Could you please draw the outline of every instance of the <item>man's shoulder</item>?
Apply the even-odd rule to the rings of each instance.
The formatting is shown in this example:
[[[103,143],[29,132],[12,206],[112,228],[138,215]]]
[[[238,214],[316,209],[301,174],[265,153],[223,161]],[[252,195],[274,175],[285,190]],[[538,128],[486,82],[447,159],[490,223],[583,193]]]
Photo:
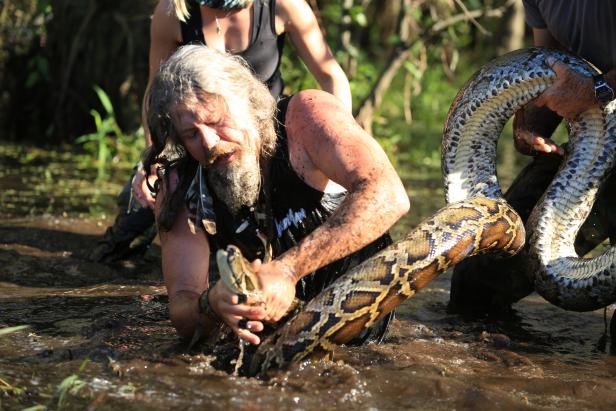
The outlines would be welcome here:
[[[302,102],[310,102],[316,100],[328,100],[332,99],[337,100],[335,96],[330,93],[317,89],[306,89],[296,93],[292,96],[291,101],[297,102],[294,104],[298,104]]]
[[[320,144],[324,138],[329,140],[335,133],[332,131],[338,128],[348,126],[349,122],[354,121],[338,98],[327,92],[319,90],[304,90],[294,95],[289,102],[285,119],[285,123],[288,139],[291,143],[295,142],[302,145],[307,144]]]
[[[340,101],[336,97],[329,93],[321,90],[313,89],[301,91],[295,94],[291,99],[288,106],[288,110],[287,119],[291,119],[292,122],[303,122],[309,119],[313,121],[321,119],[325,119],[345,109]]]

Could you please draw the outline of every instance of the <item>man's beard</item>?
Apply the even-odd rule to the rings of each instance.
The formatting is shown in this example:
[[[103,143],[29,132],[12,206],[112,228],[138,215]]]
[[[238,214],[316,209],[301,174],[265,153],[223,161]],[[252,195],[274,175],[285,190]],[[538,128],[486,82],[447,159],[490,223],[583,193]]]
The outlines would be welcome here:
[[[259,194],[261,179],[259,164],[257,157],[254,153],[243,152],[237,160],[229,164],[222,166],[211,165],[207,169],[207,176],[210,186],[216,195],[229,209],[233,215],[237,215],[242,206],[251,206],[255,204],[258,198]]]

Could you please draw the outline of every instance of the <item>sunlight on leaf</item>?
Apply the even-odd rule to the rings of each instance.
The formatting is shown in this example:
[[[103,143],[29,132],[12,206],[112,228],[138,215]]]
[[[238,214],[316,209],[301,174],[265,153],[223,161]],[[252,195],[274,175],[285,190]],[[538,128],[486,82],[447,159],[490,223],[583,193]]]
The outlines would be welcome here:
[[[16,332],[26,329],[30,327],[29,325],[21,325],[19,326],[10,327],[2,328],[0,330],[0,336]]]

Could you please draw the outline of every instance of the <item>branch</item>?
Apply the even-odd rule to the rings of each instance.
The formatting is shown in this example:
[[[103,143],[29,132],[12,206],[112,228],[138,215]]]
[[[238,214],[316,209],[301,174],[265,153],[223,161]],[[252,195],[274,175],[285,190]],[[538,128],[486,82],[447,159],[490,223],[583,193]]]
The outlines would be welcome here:
[[[491,9],[481,9],[469,11],[462,3],[461,6],[465,12],[452,16],[445,20],[440,21],[434,24],[429,30],[430,34],[435,34],[446,29],[451,26],[463,21],[472,21],[483,34],[489,35],[489,32],[475,20],[480,17],[501,17],[504,15],[508,8],[512,6],[515,0],[508,0],[505,4],[499,7]],[[461,0],[456,0],[459,4]]]

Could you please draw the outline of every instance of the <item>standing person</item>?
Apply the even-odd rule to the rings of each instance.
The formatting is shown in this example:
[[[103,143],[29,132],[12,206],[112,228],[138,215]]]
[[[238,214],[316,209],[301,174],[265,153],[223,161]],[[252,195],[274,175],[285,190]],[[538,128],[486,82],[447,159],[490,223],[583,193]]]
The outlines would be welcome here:
[[[504,196],[525,221],[557,171],[565,151],[563,147],[557,146],[550,137],[563,117],[570,120],[594,105],[605,105],[614,98],[616,87],[616,3],[612,1],[596,0],[582,0],[566,2],[555,0],[524,0],[526,22],[532,27],[534,46],[564,50],[580,56],[596,66],[603,74],[594,78],[585,77],[569,68],[562,62],[553,61],[553,68],[557,76],[555,82],[536,99],[517,112],[514,119],[514,144],[521,153],[534,156],[533,160],[517,177]],[[469,259],[456,266],[452,279],[449,309],[455,312],[498,313],[508,312],[512,304],[533,291],[533,283],[523,271],[521,255],[501,261],[487,255]],[[616,242],[616,199],[613,194],[616,189],[616,176],[607,180],[599,193],[591,215],[581,229],[576,242],[576,251],[582,256],[606,238]]]
[[[306,90],[276,102],[240,59],[203,46],[184,46],[172,55],[160,68],[152,83],[149,99],[148,121],[153,143],[144,165],[160,164],[156,212],[162,246],[162,267],[168,294],[171,320],[181,337],[190,338],[198,329],[209,335],[224,321],[240,338],[257,345],[264,322],[276,322],[284,315],[295,296],[308,301],[346,271],[392,242],[386,231],[409,209],[409,201],[401,181],[381,147],[355,121],[341,101],[328,93],[316,90]],[[238,245],[249,260],[263,259],[271,245],[273,260],[254,265],[264,296],[264,306],[251,306],[251,296],[247,300],[231,292],[209,270],[211,256],[229,244]],[[387,317],[361,338],[381,338],[391,316]]]
[[[299,55],[322,88],[339,98],[350,113],[352,104],[349,82],[341,67],[337,63],[320,30],[315,15],[304,0],[160,0],[152,17],[149,59],[149,79],[146,94],[152,79],[160,64],[182,45],[196,43],[241,56],[247,61],[259,79],[267,84],[273,96],[277,98],[282,94],[283,84],[280,72],[280,66],[285,36],[288,34]],[[112,261],[144,251],[157,233],[153,229],[154,218],[151,209],[154,205],[154,200],[144,179],[145,173],[139,166],[118,198],[120,210],[113,225],[108,228],[104,236],[89,257],[95,261]],[[147,148],[151,143],[148,128],[143,120]],[[130,244],[139,236],[139,246],[131,249]],[[131,183],[135,202],[131,205]],[[143,104],[143,115],[145,119],[147,105]]]

